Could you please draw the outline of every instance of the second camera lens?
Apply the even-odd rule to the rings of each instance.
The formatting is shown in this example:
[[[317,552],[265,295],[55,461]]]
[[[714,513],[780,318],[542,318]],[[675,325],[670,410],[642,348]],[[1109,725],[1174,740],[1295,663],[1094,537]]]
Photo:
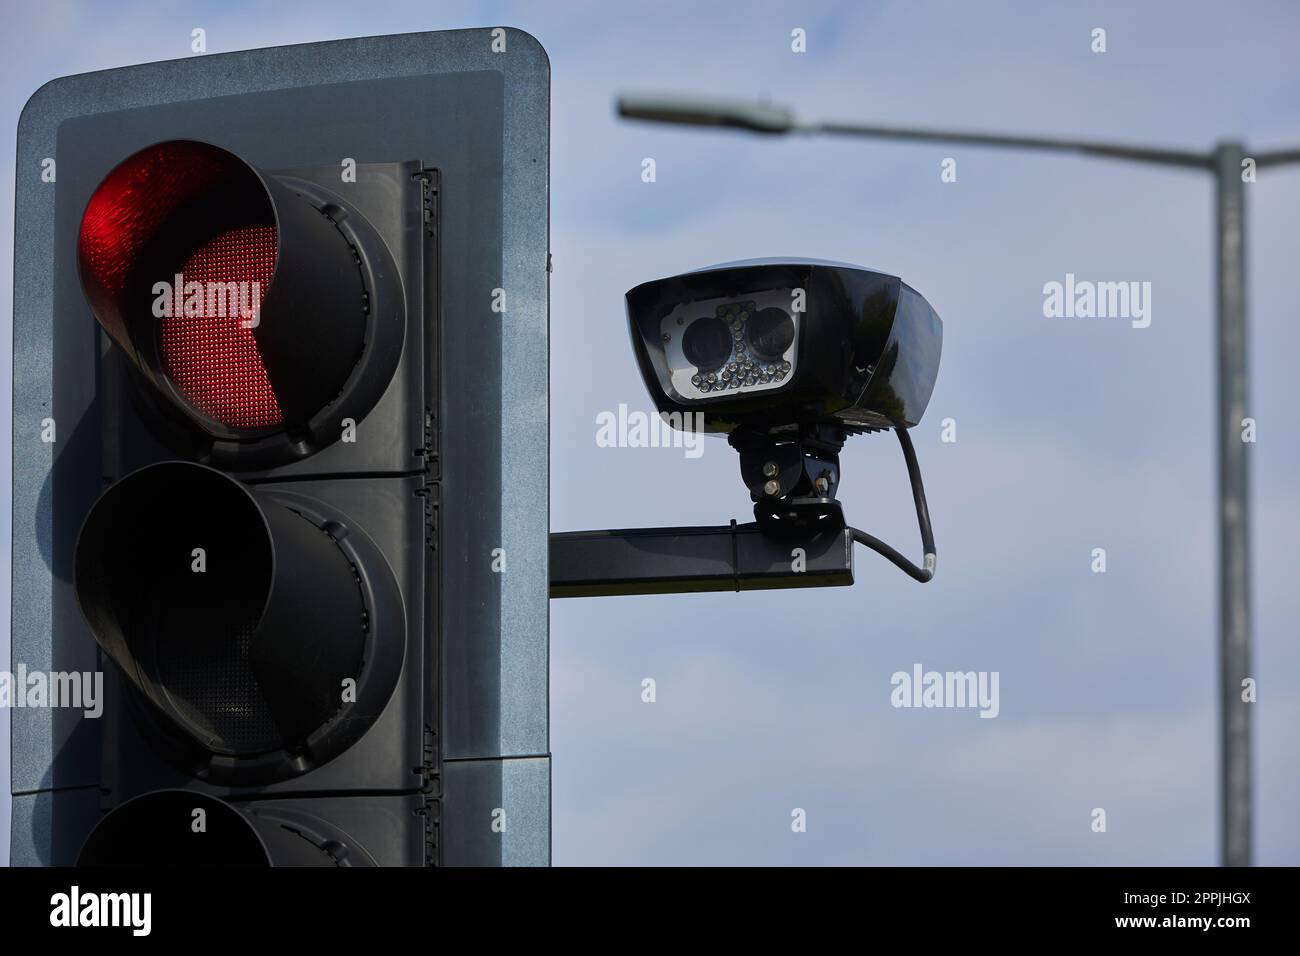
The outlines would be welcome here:
[[[770,307],[759,311],[750,318],[748,324],[748,336],[749,348],[755,355],[767,360],[780,359],[793,342],[795,330],[793,320],[783,309]]]

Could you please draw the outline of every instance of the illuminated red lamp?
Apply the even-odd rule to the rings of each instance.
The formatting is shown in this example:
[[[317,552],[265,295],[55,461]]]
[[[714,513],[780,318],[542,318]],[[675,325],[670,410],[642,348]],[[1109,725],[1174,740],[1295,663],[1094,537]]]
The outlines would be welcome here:
[[[234,154],[206,143],[169,140],[135,153],[115,167],[92,194],[82,220],[78,250],[82,285],[95,317],[160,392],[184,410],[193,423],[219,439],[249,439],[301,425],[337,397],[360,356],[366,333],[365,288],[355,255],[328,215],[275,176],[264,176]]]
[[[172,381],[185,399],[222,424],[244,429],[273,427],[281,424],[284,418],[259,350],[252,325],[257,320],[274,272],[276,259],[276,231],[273,225],[252,224],[229,229],[200,246],[182,265],[183,284],[197,283],[202,291],[196,315],[186,315],[184,286],[180,287],[181,308],[160,319],[163,363]],[[230,295],[205,294],[209,288],[219,288],[228,293],[234,283],[236,308],[230,308]],[[170,295],[174,303],[177,298],[175,287]]]

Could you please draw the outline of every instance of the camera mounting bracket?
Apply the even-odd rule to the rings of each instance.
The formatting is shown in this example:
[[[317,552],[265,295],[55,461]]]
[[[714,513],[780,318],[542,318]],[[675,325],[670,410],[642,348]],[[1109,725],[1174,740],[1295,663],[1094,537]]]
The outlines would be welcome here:
[[[843,530],[845,522],[840,504],[835,498],[841,475],[839,457],[846,435],[843,426],[824,423],[798,425],[787,431],[772,432],[764,430],[737,428],[729,434],[729,443],[739,452],[742,479],[750,492],[757,524],[764,532],[779,536]]]
[[[846,435],[845,429],[819,423],[776,432],[733,432],[729,441],[741,454],[742,474],[755,500],[755,523],[707,527],[651,528],[550,533],[550,592],[551,598],[852,585],[853,577],[852,545],[860,543],[886,558],[914,579],[924,584],[935,576],[936,552],[919,467],[907,429],[895,427],[908,469],[924,551],[923,564],[916,565],[886,543],[868,533],[846,525],[835,494],[840,478],[838,455]]]

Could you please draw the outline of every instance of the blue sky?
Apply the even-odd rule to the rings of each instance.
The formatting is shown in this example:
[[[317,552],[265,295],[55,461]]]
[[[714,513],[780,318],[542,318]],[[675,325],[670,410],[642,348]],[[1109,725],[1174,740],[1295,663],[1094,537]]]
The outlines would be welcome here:
[[[733,451],[714,439],[696,461],[676,450],[598,448],[595,417],[604,410],[650,408],[629,349],[621,295],[638,282],[720,261],[781,254],[852,261],[899,275],[927,297],[945,321],[944,359],[928,415],[915,432],[940,550],[939,578],[923,587],[864,552],[853,589],[554,601],[550,612],[555,863],[1210,864],[1216,860],[1216,664],[1212,186],[1206,174],[1060,156],[810,138],[778,139],[620,123],[611,102],[624,89],[772,98],[812,117],[1132,140],[1199,149],[1235,136],[1260,149],[1300,143],[1299,9],[1287,4],[776,3],[627,5],[575,3],[51,4],[7,10],[2,53],[0,200],[12,222],[14,125],[28,95],[52,76],[188,55],[190,29],[206,28],[209,52],[372,34],[507,24],[531,31],[552,60],[552,529],[726,522],[749,514]],[[1300,863],[1300,764],[1293,735],[1300,718],[1299,606],[1292,561],[1300,526],[1294,361],[1300,341],[1292,290],[1300,169],[1265,171],[1249,187],[1252,412],[1260,427],[1252,458],[1258,861]],[[917,533],[895,441],[858,437],[845,448],[842,498],[849,520],[915,554]],[[1001,714],[891,708],[889,675],[919,662],[929,669],[999,671]],[[1042,286],[1065,277],[1152,282],[1152,323],[1043,317]],[[0,235],[3,321],[11,322],[12,234]],[[1107,548],[1107,574],[1089,570],[1093,547]],[[958,182],[940,183],[942,158],[957,159]],[[1107,29],[1107,53],[1089,51],[1092,28]],[[1092,807],[1107,808],[1107,833],[1090,830]],[[807,53],[790,52],[790,30],[807,30]],[[808,811],[807,833],[790,832],[793,807]],[[940,442],[942,419],[956,419],[957,442]],[[641,702],[643,678],[657,680],[657,703]],[[656,159],[657,182],[640,181],[643,158]],[[0,400],[9,415],[8,368]]]

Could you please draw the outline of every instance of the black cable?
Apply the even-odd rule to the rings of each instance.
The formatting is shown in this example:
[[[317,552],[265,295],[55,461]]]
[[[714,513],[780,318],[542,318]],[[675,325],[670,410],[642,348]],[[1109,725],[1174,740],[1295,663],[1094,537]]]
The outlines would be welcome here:
[[[890,561],[914,579],[922,583],[928,582],[934,577],[937,559],[937,552],[934,541],[926,499],[919,466],[912,443],[906,429],[896,427],[895,431],[902,448],[908,471],[913,494],[924,552],[924,567],[918,567],[892,547],[874,536],[855,528],[850,528],[853,540],[875,551]]]

